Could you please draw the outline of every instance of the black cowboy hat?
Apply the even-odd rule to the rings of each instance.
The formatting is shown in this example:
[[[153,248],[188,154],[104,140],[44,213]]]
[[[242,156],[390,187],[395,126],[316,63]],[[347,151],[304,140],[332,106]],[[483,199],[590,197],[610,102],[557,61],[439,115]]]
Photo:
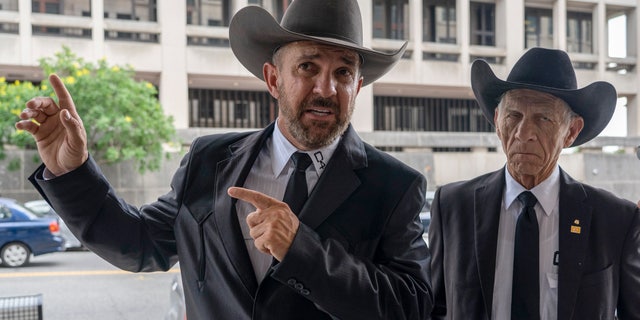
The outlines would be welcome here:
[[[360,70],[363,77],[363,86],[371,83],[382,76],[392,68],[399,60],[407,45],[406,41],[396,52],[390,53],[380,52],[363,47],[361,14],[356,0],[294,0],[284,14],[280,24],[263,8],[256,6],[248,6],[238,11],[231,20],[229,28],[229,37],[231,49],[239,61],[255,76],[263,80],[263,64],[271,61],[273,53],[284,44],[296,41],[308,40],[351,49],[359,53],[362,59]]]
[[[578,146],[594,138],[606,127],[613,115],[618,97],[615,88],[609,83],[601,81],[595,82],[581,89],[577,89],[577,82],[574,69],[567,53],[559,50],[540,48],[531,48],[514,65],[506,81],[498,79],[492,71],[488,63],[482,60],[475,60],[471,67],[471,87],[486,119],[494,126],[494,112],[503,94],[511,89],[530,89],[550,94],[564,100],[574,112],[584,119],[584,127],[571,146]]]

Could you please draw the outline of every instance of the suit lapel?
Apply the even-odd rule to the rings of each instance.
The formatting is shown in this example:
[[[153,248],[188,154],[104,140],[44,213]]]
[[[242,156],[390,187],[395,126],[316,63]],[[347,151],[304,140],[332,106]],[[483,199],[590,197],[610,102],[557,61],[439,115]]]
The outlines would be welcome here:
[[[349,126],[342,138],[342,140],[329,162],[325,171],[320,178],[306,203],[305,204],[299,216],[301,221],[310,228],[314,229],[324,221],[340,204],[344,202],[355,189],[360,185],[360,180],[353,170],[366,166],[366,156],[363,143],[357,136],[354,130]]]
[[[479,186],[475,191],[474,200],[474,213],[476,256],[481,287],[488,319],[491,315],[495,274],[496,256],[500,215],[505,182],[504,169],[495,172],[488,177],[484,184]]]
[[[235,207],[237,200],[228,196],[226,190],[232,186],[242,186],[266,139],[271,136],[273,129],[273,124],[264,130],[252,135],[236,144],[229,146],[230,157],[221,162],[217,163],[214,195],[216,195],[214,217],[218,230],[230,262],[237,272],[249,294],[253,296],[259,286],[244,242]]]
[[[583,273],[582,268],[589,237],[592,212],[592,208],[585,203],[586,194],[581,184],[574,180],[561,170],[561,175],[559,203],[559,249],[558,294],[558,319],[571,319],[575,305],[581,277]]]

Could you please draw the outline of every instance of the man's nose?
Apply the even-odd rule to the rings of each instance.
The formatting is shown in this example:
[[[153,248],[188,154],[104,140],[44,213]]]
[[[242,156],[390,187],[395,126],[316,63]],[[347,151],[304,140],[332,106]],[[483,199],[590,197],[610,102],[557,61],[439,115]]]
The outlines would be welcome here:
[[[522,120],[518,125],[516,129],[516,138],[517,138],[522,141],[526,141],[531,140],[536,138],[536,131],[537,133],[536,127],[533,121],[525,117]]]
[[[331,73],[327,72],[323,72],[318,75],[315,80],[314,92],[320,96],[326,98],[336,95],[336,80]]]

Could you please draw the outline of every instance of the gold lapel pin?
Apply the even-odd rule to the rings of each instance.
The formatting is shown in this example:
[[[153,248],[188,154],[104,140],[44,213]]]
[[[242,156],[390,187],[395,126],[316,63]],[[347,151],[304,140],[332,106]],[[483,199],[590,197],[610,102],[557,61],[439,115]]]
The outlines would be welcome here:
[[[573,222],[574,225],[571,226],[570,232],[576,234],[580,234],[581,232],[581,227],[579,226],[580,222],[580,220],[579,219],[575,219]]]
[[[572,225],[570,231],[571,233],[580,234],[581,232],[581,227],[579,226]]]

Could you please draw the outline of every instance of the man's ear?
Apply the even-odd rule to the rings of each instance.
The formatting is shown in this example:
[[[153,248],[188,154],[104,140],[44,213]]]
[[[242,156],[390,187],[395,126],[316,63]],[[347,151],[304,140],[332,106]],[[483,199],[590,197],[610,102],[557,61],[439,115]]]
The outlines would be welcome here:
[[[573,143],[579,134],[582,130],[584,126],[584,120],[582,117],[578,116],[572,118],[569,127],[568,133],[566,137],[565,138],[564,144],[564,148],[570,147]]]
[[[269,62],[265,62],[263,66],[263,77],[266,84],[268,90],[273,97],[273,98],[277,99],[279,98],[278,83],[278,71],[277,67],[273,64]]]
[[[499,113],[497,106],[494,110],[494,126],[497,134],[498,134],[499,137],[500,135],[498,123],[498,119]]]

